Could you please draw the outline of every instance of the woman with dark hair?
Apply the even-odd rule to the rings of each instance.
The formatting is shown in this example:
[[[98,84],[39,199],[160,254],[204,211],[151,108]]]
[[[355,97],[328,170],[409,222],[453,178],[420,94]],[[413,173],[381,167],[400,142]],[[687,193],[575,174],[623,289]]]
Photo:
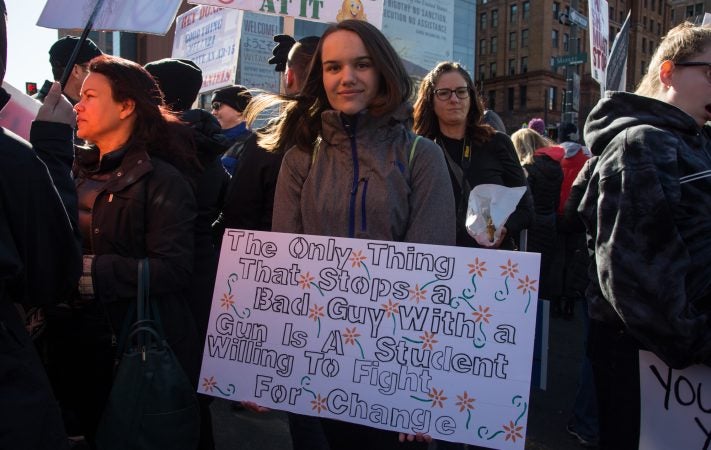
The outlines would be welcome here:
[[[286,141],[296,144],[285,154],[277,183],[272,226],[272,231],[357,238],[453,245],[455,236],[453,202],[443,156],[435,144],[425,138],[417,142],[410,128],[411,108],[407,100],[411,91],[411,84],[399,56],[379,30],[365,21],[347,20],[330,27],[321,38],[304,86],[294,97],[256,97],[248,109],[249,117],[281,101],[286,105],[279,120],[259,136],[261,146],[275,151]],[[398,438],[391,432],[343,422],[323,420],[324,430],[332,449],[390,449],[398,447]],[[415,448],[427,445],[419,442],[411,444]]]
[[[195,170],[194,149],[190,143],[189,132],[164,106],[162,93],[149,73],[136,63],[113,56],[99,56],[89,63],[90,72],[83,85],[80,100],[75,106],[77,114],[77,136],[87,141],[88,147],[78,149],[74,171],[79,201],[79,226],[83,239],[83,275],[80,281],[79,319],[73,336],[66,337],[74,349],[74,360],[65,363],[73,387],[62,400],[78,417],[82,433],[92,440],[110,389],[114,364],[116,338],[121,332],[129,306],[136,298],[138,260],[149,259],[151,300],[157,305],[166,337],[190,379],[197,379],[200,351],[194,322],[184,296],[192,271],[194,222],[196,215],[195,197],[189,183],[176,167],[187,173]]]
[[[457,246],[479,247],[478,243],[468,235],[464,226],[464,218],[470,190],[480,184],[494,184],[510,187],[526,186],[526,179],[510,139],[506,134],[496,131],[490,126],[482,122],[484,109],[471,78],[465,69],[456,62],[441,62],[425,76],[420,85],[414,113],[414,132],[433,140],[441,146],[447,160],[457,209]],[[530,193],[526,192],[515,210],[508,219],[499,238],[488,247],[492,248],[515,249],[514,240],[520,232],[531,224],[533,217],[533,208]]]

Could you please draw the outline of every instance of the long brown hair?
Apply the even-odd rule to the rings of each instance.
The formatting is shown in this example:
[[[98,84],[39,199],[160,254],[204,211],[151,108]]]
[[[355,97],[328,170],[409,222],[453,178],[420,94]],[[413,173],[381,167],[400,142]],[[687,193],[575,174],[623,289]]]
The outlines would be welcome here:
[[[456,72],[462,76],[469,90],[470,106],[466,120],[466,135],[473,144],[482,144],[490,140],[495,135],[495,130],[490,126],[482,122],[484,107],[476,90],[474,83],[467,71],[459,63],[448,61],[440,63],[423,78],[418,91],[418,96],[414,106],[414,132],[430,139],[436,139],[440,134],[439,121],[435,113],[434,106],[435,97],[434,93],[435,87],[440,77],[445,73]]]
[[[375,27],[367,22],[358,20],[346,20],[328,27],[320,40],[307,77],[300,93],[294,96],[267,94],[255,97],[245,111],[249,124],[253,122],[261,112],[280,104],[284,107],[279,118],[258,133],[258,144],[267,150],[276,151],[283,148],[287,142],[308,151],[312,151],[314,143],[321,132],[321,113],[331,108],[323,85],[322,56],[323,44],[328,36],[338,31],[350,31],[358,35],[380,75],[379,92],[367,110],[374,116],[380,116],[393,112],[408,99],[412,91],[412,85],[400,57],[382,33]]]
[[[134,128],[129,141],[132,147],[137,147],[174,165],[186,175],[194,177],[200,170],[192,135],[186,125],[172,112],[165,106],[162,93],[158,85],[149,72],[133,61],[109,55],[102,55],[90,60],[88,71],[106,76],[110,84],[113,98],[116,103],[131,99],[135,104],[134,113],[136,117]]]

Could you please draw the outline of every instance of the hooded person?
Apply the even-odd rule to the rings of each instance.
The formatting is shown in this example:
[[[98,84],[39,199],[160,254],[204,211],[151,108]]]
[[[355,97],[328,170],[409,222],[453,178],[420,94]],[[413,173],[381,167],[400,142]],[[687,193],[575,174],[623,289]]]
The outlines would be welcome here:
[[[84,80],[88,74],[88,62],[95,57],[102,55],[103,53],[91,39],[86,38],[81,47],[66,83],[63,91],[71,103],[74,104],[79,100],[81,87]],[[80,39],[74,36],[65,36],[55,42],[49,49],[49,60],[55,82],[60,80],[66,68],[72,54]],[[37,96],[39,100],[43,99],[52,83],[46,81]]]
[[[534,131],[538,132],[541,136],[546,136],[546,126],[544,120],[538,117],[536,117],[531,119],[528,123],[527,128],[533,129]]]
[[[227,151],[223,154],[222,159],[223,166],[231,176],[235,173],[241,154],[245,147],[245,144],[252,134],[248,127],[243,113],[250,101],[252,96],[245,86],[235,85],[216,90],[211,99],[212,114],[216,117],[222,128],[223,134],[231,141],[231,145]]]

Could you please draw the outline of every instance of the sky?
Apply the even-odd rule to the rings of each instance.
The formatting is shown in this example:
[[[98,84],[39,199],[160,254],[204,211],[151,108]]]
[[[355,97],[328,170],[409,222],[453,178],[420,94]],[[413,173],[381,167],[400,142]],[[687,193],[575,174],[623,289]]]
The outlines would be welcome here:
[[[5,81],[24,92],[26,81],[35,81],[41,87],[45,79],[52,80],[48,51],[50,46],[58,39],[58,30],[39,27],[35,25],[46,2],[45,0],[5,0],[8,12],[8,60]]]

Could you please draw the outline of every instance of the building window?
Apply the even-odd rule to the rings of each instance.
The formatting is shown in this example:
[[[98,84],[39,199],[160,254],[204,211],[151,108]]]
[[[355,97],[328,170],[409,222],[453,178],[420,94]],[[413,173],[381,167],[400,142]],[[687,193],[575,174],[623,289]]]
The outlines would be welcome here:
[[[496,62],[492,62],[494,63],[490,63],[490,78],[495,78],[497,75],[497,67]]]
[[[649,25],[649,30],[650,32],[654,32],[654,20],[650,18]]]
[[[487,26],[487,13],[481,13],[480,16],[479,26],[481,30],[485,30]]]
[[[608,17],[612,20],[614,20],[615,16],[615,11],[614,7],[610,6],[609,5],[609,10]]]
[[[646,63],[645,61],[641,61],[640,63],[640,67],[641,75],[644,75],[646,72]]]
[[[515,65],[515,59],[509,59],[508,62],[508,74],[511,75],[515,75],[516,70]]]
[[[647,51],[647,42],[646,38],[642,38],[642,53],[646,53]]]
[[[512,25],[513,24],[517,23],[518,17],[518,5],[514,4],[510,6],[510,14],[509,21]]]
[[[566,33],[564,33],[563,36],[563,49],[566,51],[570,50],[569,49],[569,35]]]
[[[644,0],[644,8],[647,9],[648,7],[648,0]]]
[[[485,39],[481,39],[479,43],[479,54],[481,55],[485,55],[486,53],[486,41]]]
[[[661,36],[661,24],[659,21],[657,24],[657,35],[660,36]]]
[[[551,35],[552,39],[551,43],[553,48],[558,48],[559,46],[559,31],[554,29]]]
[[[509,35],[509,39],[508,46],[509,50],[512,50],[516,49],[517,37],[517,33],[515,32],[510,32]]]
[[[494,54],[497,53],[498,43],[498,38],[495,36],[491,38],[490,45],[490,54]]]
[[[655,0],[651,0],[651,9],[654,10],[655,8]]]
[[[522,20],[527,21],[529,17],[530,13],[530,1],[524,1],[522,4]]]
[[[556,110],[557,100],[557,88],[555,87],[549,87],[548,90],[547,107],[549,111],[554,111]]]
[[[527,29],[523,29],[525,30],[521,30],[521,48],[525,48],[528,47],[528,40],[529,30]]]
[[[519,104],[521,109],[525,109],[527,105],[527,86],[520,86],[520,91]]]
[[[619,22],[622,23],[623,23],[625,19],[624,12],[622,11],[620,11],[619,14],[620,19]]]
[[[496,28],[498,25],[498,11],[499,10],[495,9],[491,11],[491,24],[492,28]]]
[[[496,98],[496,94],[495,90],[490,90],[488,93],[488,109],[495,110],[496,106],[496,101],[495,103]]]
[[[694,15],[694,7],[692,4],[691,6],[687,6],[686,11],[686,17],[693,17]]]
[[[511,87],[507,89],[507,101],[508,111],[513,111],[514,109],[514,100],[515,88]]]
[[[552,7],[552,11],[553,19],[557,21],[559,17],[560,13],[560,2],[553,2]]]
[[[615,27],[611,26],[610,25],[609,34],[609,40],[610,42],[614,42],[615,36]]]
[[[700,15],[704,14],[704,4],[702,3],[697,3],[695,6],[695,15]]]
[[[647,17],[645,16],[643,16],[643,30],[646,30],[647,28]]]
[[[479,64],[479,74],[478,76],[479,80],[484,80],[485,78],[485,65],[481,64],[480,66]]]
[[[527,73],[527,67],[528,57],[521,57],[521,73]]]

